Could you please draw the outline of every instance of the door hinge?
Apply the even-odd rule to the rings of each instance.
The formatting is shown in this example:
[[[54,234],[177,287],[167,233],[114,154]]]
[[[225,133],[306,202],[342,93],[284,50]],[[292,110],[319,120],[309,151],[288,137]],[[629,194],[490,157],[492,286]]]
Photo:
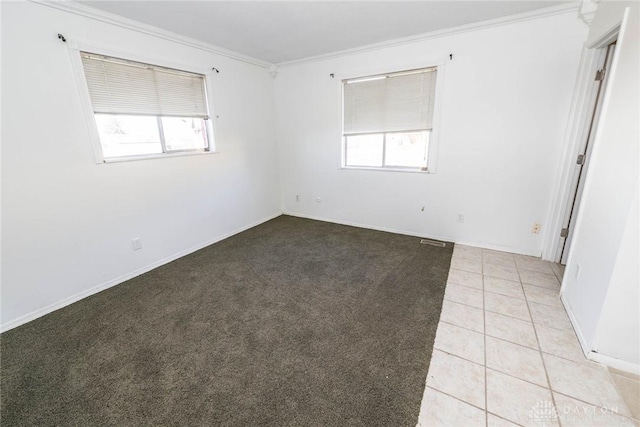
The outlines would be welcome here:
[[[568,228],[563,228],[561,231],[560,235],[562,238],[566,238],[568,235]]]
[[[600,81],[604,80],[604,77],[606,73],[606,69],[604,67],[603,69],[597,70],[595,78],[596,81]]]
[[[585,161],[585,155],[583,154],[579,154],[577,157],[577,159],[576,164],[580,165],[584,165]]]

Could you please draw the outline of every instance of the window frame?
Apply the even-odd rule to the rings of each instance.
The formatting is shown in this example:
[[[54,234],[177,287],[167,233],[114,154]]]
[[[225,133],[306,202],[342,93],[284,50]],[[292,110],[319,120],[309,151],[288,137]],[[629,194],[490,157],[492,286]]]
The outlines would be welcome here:
[[[361,170],[395,172],[412,173],[433,174],[437,172],[437,161],[438,145],[441,135],[441,121],[442,99],[446,59],[442,58],[435,60],[423,60],[418,62],[408,63],[392,66],[377,66],[353,71],[340,75],[334,74],[339,86],[339,100],[340,106],[339,111],[340,161],[339,170]],[[344,133],[344,80],[349,80],[402,72],[435,67],[437,71],[435,94],[433,121],[433,127],[430,132],[427,150],[427,165],[426,169],[411,167],[389,166],[364,166],[346,166],[346,137]],[[376,133],[382,134],[384,139],[386,133],[401,133],[399,132]],[[404,132],[411,132],[410,129]]]
[[[342,138],[343,164],[343,168],[350,169],[363,169],[384,170],[408,172],[428,172],[429,151],[430,147],[431,137],[432,130],[408,130],[406,131],[372,132],[348,135],[347,136],[343,135]],[[428,132],[427,151],[427,168],[419,168],[411,166],[403,166],[395,165],[385,166],[386,158],[387,136],[390,134],[400,134],[415,133],[418,132]],[[347,138],[350,136],[360,136],[363,135],[382,135],[382,166],[347,165]]]
[[[210,68],[205,68],[191,64],[168,61],[164,58],[144,55],[90,43],[75,40],[67,42],[72,66],[74,79],[77,87],[88,133],[91,147],[96,164],[104,164],[153,159],[198,155],[218,154],[216,139],[218,133],[216,115],[213,101],[214,95],[213,81],[214,71]],[[163,143],[163,153],[105,158],[103,151],[84,70],[81,56],[82,52],[90,52],[96,54],[184,71],[204,75],[206,102],[210,119],[205,121],[207,134],[208,150],[174,150],[166,152]]]

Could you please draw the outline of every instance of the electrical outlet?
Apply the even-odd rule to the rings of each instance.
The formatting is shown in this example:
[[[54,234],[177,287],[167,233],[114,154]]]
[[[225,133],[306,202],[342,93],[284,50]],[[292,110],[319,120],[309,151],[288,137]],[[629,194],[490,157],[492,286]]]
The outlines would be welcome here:
[[[322,201],[321,197],[316,197],[315,201],[318,203],[321,203]]]
[[[139,238],[136,238],[132,239],[132,249],[135,251],[140,250],[142,247],[141,239]]]
[[[459,213],[458,212],[456,221],[459,223],[464,223],[465,219],[465,217],[464,213]]]
[[[295,200],[296,202],[300,202],[300,197],[299,195],[295,195]]]
[[[541,229],[541,224],[539,223],[534,223],[532,227],[531,233],[532,232],[534,234],[539,234]]]

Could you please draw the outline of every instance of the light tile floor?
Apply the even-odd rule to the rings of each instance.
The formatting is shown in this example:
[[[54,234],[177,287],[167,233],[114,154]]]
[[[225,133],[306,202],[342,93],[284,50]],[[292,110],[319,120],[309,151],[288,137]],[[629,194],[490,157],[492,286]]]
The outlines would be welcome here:
[[[559,297],[563,267],[531,257],[465,246],[456,245],[454,251],[417,427],[448,426],[605,426],[637,426],[638,408],[632,404],[626,405],[621,395],[626,388],[633,395],[639,390],[637,379],[620,372],[610,372],[603,366],[586,360]]]

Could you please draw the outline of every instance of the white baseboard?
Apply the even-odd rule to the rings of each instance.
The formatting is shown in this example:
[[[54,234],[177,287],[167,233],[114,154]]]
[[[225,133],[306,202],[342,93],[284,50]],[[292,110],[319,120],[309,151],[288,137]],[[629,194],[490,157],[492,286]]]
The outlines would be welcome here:
[[[591,351],[590,347],[587,343],[582,332],[578,326],[578,323],[572,311],[563,294],[561,289],[560,299],[564,308],[568,315],[571,324],[578,339],[581,348],[586,358]]]
[[[290,216],[308,219],[355,227],[368,229],[405,235],[416,237],[427,238],[438,240],[451,241],[440,236],[420,234],[412,231],[402,230],[393,228],[373,226],[372,225],[353,222],[344,221],[323,217],[290,212],[284,212],[282,214]]]
[[[450,237],[446,237],[439,235],[427,234],[404,230],[386,227],[381,227],[368,224],[338,220],[319,216],[290,212],[286,211],[282,214],[291,216],[315,220],[350,226],[406,235],[411,236],[439,240],[449,242],[453,241],[454,243],[467,246],[471,246],[480,248],[513,253],[524,255],[539,257],[540,254],[535,255],[527,252],[518,250],[513,248],[470,241],[456,241]]]
[[[267,217],[223,235],[219,236],[187,249],[132,271],[101,284],[73,295],[57,302],[0,325],[0,332],[4,332],[36,319],[87,297],[136,277],[149,271],[180,258],[239,233],[254,227],[282,215],[282,211]]]
[[[623,371],[637,375],[640,375],[640,365],[629,362],[622,360],[609,356],[591,351],[588,353],[587,358],[592,361]]]
[[[528,256],[539,258],[541,257],[541,253],[539,252],[534,253],[520,250],[520,249],[498,245],[488,244],[479,242],[471,241],[459,240],[454,242],[460,245],[469,246],[498,251]]]
[[[637,375],[640,375],[640,365],[595,352],[587,343],[579,327],[575,317],[563,294],[561,294],[561,301],[568,315],[581,347],[586,359],[617,369]]]

